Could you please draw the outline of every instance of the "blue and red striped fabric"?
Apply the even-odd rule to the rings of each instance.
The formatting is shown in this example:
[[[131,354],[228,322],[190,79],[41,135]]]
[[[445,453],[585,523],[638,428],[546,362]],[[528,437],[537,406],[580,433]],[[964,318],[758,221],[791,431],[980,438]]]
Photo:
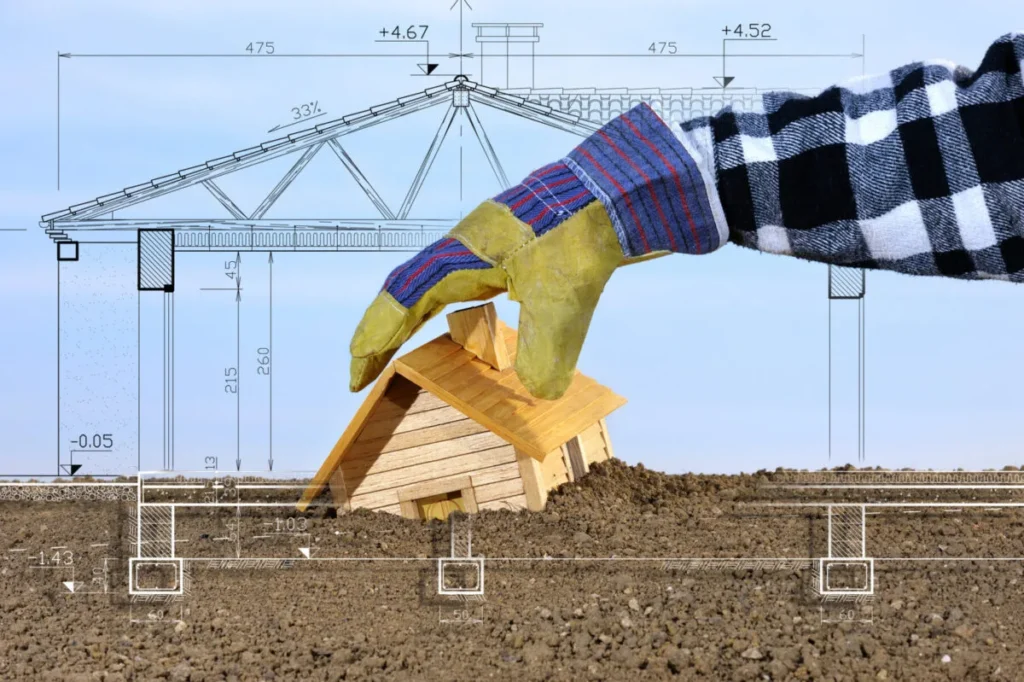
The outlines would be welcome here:
[[[476,269],[486,269],[492,266],[471,253],[466,247],[453,238],[444,238],[432,244],[392,271],[386,280],[382,290],[387,290],[399,303],[408,308],[420,300],[425,292],[449,274],[457,270]]]
[[[563,161],[605,206],[614,225],[626,256],[636,256],[658,250],[698,254],[718,249],[720,240],[703,181],[697,166],[678,139],[647,104],[643,102],[607,124],[572,151]]]
[[[515,217],[531,226],[536,237],[546,233],[596,199],[606,207],[626,256],[638,256],[656,250],[703,254],[718,248],[720,239],[699,170],[680,142],[648,105],[642,103],[604,126],[562,160],[539,168],[517,185],[492,199],[508,207]],[[492,268],[453,237],[439,240],[391,272],[383,287],[402,305],[410,308],[432,287],[453,271]]]
[[[494,197],[495,202],[506,205],[517,218],[531,226],[535,235],[540,236],[556,226],[594,200],[594,196],[564,162],[560,161],[540,168],[531,174],[518,185]]]

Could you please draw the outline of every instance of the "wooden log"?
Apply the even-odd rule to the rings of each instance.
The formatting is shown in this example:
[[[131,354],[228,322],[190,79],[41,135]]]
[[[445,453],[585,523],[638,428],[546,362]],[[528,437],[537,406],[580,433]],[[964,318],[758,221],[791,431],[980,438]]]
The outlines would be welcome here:
[[[370,417],[359,436],[358,441],[371,440],[388,436],[452,422],[466,418],[463,414],[448,405],[439,408],[408,415],[401,415],[384,419],[377,419],[375,414]]]
[[[346,484],[341,468],[340,467],[332,473],[329,484],[333,502],[336,509],[346,511],[350,510],[351,506]]]
[[[353,508],[365,507],[371,509],[400,502],[402,498],[409,498],[409,501],[451,491],[456,488],[442,485],[440,491],[426,495],[420,494],[413,496],[402,495],[408,488],[418,486],[414,482],[412,486],[388,488],[384,491],[355,496],[352,500]],[[514,462],[509,462],[504,464],[472,471],[469,475],[472,488],[510,480],[518,480],[519,473],[518,468]],[[462,476],[457,475],[446,480],[453,480]],[[435,481],[424,481],[427,486]],[[419,518],[417,513],[409,518]]]
[[[381,475],[358,477],[346,475],[349,482],[352,500],[352,504],[356,506],[356,498],[360,495],[387,489],[404,487],[412,484],[460,474],[469,474],[476,470],[515,461],[515,453],[513,447],[505,446],[488,450],[473,452],[432,462],[426,462],[389,471]]]
[[[544,478],[540,461],[526,453],[516,449],[517,465],[522,481],[528,509],[532,511],[540,511],[544,509],[547,500],[548,490],[544,483]]]
[[[464,309],[448,314],[447,319],[452,340],[494,369],[501,371],[511,366],[505,341],[497,326],[497,315],[493,302],[482,305]]]
[[[468,418],[461,420],[431,427],[366,441],[359,440],[351,446],[345,459],[346,461],[368,456],[375,457],[381,454],[414,447],[455,439],[464,436],[487,432],[486,427]]]
[[[527,508],[526,495],[518,495],[513,497],[501,499],[479,504],[479,511],[490,510],[496,510],[507,509],[513,511],[519,511]]]
[[[601,429],[601,434],[604,440],[607,453],[609,459],[614,458],[614,453],[606,421],[607,420],[603,418],[599,421]]]
[[[451,440],[396,451],[375,457],[365,457],[343,460],[341,467],[348,482],[350,492],[354,490],[359,480],[366,476],[384,474],[390,471],[416,465],[427,465],[457,456],[509,446],[496,435],[489,432],[485,432]]]
[[[500,499],[522,495],[524,495],[524,489],[521,479],[516,478],[484,485],[474,485],[473,487],[478,505],[488,502]]]

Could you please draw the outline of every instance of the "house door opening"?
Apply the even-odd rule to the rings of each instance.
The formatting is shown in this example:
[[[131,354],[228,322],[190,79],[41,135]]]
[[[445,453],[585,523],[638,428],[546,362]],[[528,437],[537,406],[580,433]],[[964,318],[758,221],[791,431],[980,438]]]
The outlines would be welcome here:
[[[582,478],[588,471],[588,467],[585,459],[583,455],[582,448],[578,436],[573,438],[566,443],[566,449],[568,456],[568,467],[571,474],[571,480],[576,481]]]
[[[465,502],[461,490],[449,492],[422,498],[415,500],[417,511],[421,519],[427,520],[431,519],[446,520],[451,513],[457,511],[466,512]]]

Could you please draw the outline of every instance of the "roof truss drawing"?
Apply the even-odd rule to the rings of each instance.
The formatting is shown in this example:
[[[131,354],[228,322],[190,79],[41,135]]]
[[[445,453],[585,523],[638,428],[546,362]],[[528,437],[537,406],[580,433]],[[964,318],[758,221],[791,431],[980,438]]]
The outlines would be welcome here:
[[[502,189],[510,184],[473,102],[581,136],[592,134],[600,126],[579,115],[566,114],[516,95],[510,95],[459,76],[450,82],[281,137],[42,216],[40,224],[55,242],[89,241],[89,232],[134,232],[138,230],[169,229],[175,232],[175,249],[183,250],[247,249],[418,250],[450,229],[454,221],[410,220],[409,215],[456,116],[464,113]],[[342,137],[416,112],[446,104],[444,114],[400,207],[392,210],[341,143]],[[266,217],[272,206],[324,147],[328,147],[381,215],[379,221],[272,219]],[[122,219],[110,217],[116,212],[195,185],[202,185],[217,201],[229,216],[188,220],[156,219]],[[217,182],[220,177],[288,155],[295,155],[294,163],[254,210],[247,215]]]
[[[511,185],[475,105],[491,108],[582,137],[592,134],[604,123],[644,100],[667,121],[676,121],[716,110],[729,103],[741,111],[754,102],[758,91],[734,89],[727,94],[717,90],[671,89],[495,89],[459,76],[449,82],[271,140],[42,216],[39,224],[57,244],[115,239],[135,241],[137,230],[164,229],[173,231],[175,250],[326,250],[330,251],[375,250],[417,251],[447,232],[456,221],[411,219],[410,214],[455,117],[464,114],[501,188]],[[390,207],[342,144],[343,137],[436,106],[446,110],[399,207]],[[324,148],[329,148],[379,213],[380,219],[283,219],[266,217],[278,199]],[[190,219],[114,218],[115,213],[165,195],[201,184],[223,208],[227,216]],[[223,176],[292,154],[296,160],[255,209],[247,215],[217,182]]]

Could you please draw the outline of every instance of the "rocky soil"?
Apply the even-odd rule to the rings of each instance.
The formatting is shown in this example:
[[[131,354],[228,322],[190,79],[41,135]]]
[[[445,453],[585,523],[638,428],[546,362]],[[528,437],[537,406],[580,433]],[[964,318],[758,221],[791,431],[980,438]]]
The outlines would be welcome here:
[[[298,516],[291,507],[177,510],[175,553],[186,558],[186,594],[173,601],[132,601],[127,592],[127,557],[135,555],[132,525],[134,501],[0,501],[0,679],[51,680],[664,680],[1024,680],[1024,565],[1019,561],[980,561],[984,557],[1024,557],[1024,512],[1008,508],[954,508],[963,492],[932,494],[952,507],[873,511],[867,520],[867,554],[876,558],[874,599],[858,602],[824,603],[814,590],[817,578],[810,559],[827,555],[827,531],[823,507],[767,507],[764,502],[840,501],[834,493],[770,489],[773,473],[737,476],[670,476],[612,461],[595,467],[587,479],[554,493],[544,513],[484,512],[473,519],[473,553],[486,556],[484,598],[437,596],[436,557],[449,554],[449,526],[363,512],[340,514],[322,505]],[[231,560],[238,556],[276,558],[258,567]],[[741,557],[763,559],[758,563],[689,561]],[[876,499],[854,490],[844,500]]]

